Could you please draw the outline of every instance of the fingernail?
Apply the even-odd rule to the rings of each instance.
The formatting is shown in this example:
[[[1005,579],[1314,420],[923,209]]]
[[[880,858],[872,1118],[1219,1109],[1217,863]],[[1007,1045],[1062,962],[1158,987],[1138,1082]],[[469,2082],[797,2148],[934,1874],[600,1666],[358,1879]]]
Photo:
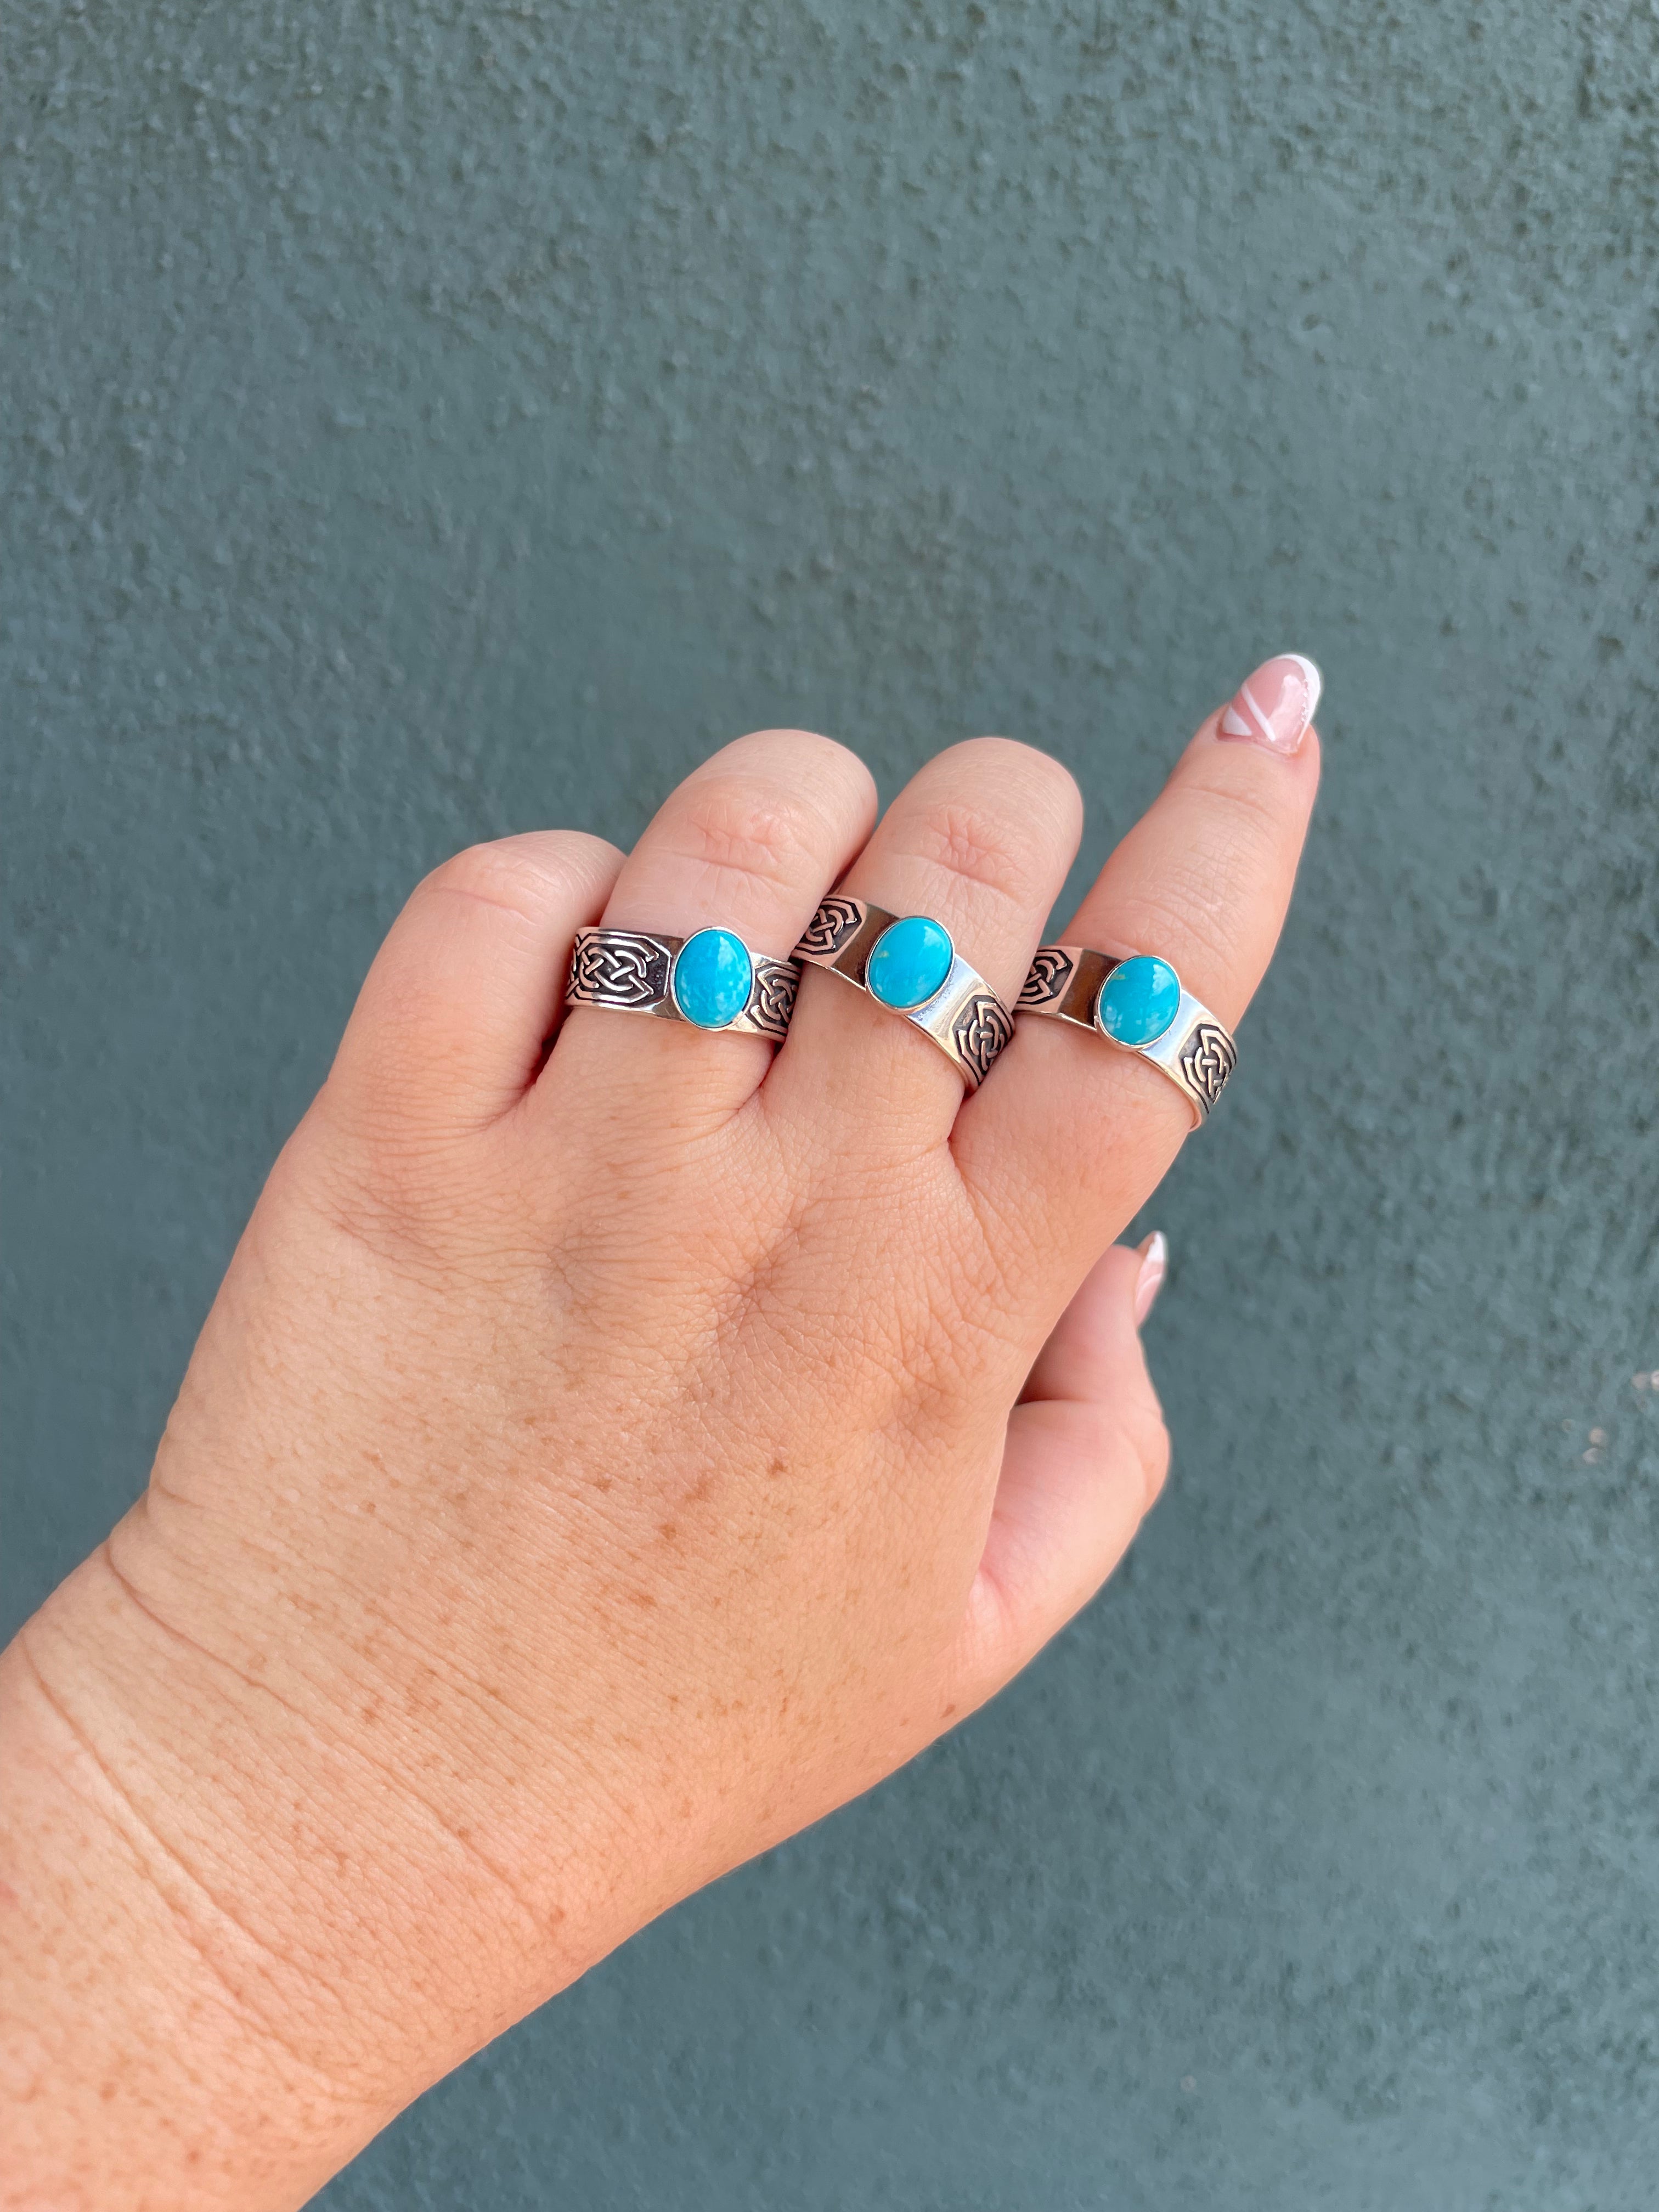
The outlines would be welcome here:
[[[1222,714],[1218,733],[1221,738],[1253,741],[1281,755],[1297,752],[1322,696],[1322,678],[1316,664],[1304,656],[1286,653],[1267,661],[1247,679]]]
[[[1154,1231],[1139,1247],[1142,1263],[1136,1280],[1134,1312],[1137,1328],[1144,1322],[1158,1297],[1166,1274],[1168,1258],[1168,1244],[1163,1231]]]

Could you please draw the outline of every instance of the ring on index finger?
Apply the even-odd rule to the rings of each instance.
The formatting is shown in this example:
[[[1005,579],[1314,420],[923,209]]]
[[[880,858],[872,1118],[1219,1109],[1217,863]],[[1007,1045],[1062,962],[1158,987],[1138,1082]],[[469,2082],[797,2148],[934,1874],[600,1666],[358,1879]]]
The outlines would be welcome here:
[[[1133,1051],[1164,1073],[1188,1099],[1196,1128],[1208,1118],[1237,1061],[1234,1036],[1209,1009],[1186,990],[1171,963],[1146,953],[1120,959],[1089,947],[1064,944],[1040,946],[1017,1002],[1016,1012],[1047,1016],[1093,1030],[1117,1048]]]

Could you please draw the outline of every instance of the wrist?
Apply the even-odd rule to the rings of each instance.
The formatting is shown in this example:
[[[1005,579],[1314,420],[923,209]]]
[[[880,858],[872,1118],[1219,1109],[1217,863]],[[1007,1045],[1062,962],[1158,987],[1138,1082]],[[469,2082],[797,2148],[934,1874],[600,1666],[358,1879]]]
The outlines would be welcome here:
[[[465,1926],[475,1940],[492,1917],[411,1815],[404,1792],[310,1716],[213,1652],[149,1613],[117,1577],[106,1549],[71,1577],[0,1656],[0,1764],[9,1777],[0,1829],[0,2063],[15,2112],[0,2206],[105,2212],[165,2203],[172,2212],[300,2204],[419,2091],[526,2008],[520,1988],[505,1990],[492,2013],[475,1955],[461,1972],[445,1931]],[[416,1959],[402,1936],[422,1923],[428,1948]]]

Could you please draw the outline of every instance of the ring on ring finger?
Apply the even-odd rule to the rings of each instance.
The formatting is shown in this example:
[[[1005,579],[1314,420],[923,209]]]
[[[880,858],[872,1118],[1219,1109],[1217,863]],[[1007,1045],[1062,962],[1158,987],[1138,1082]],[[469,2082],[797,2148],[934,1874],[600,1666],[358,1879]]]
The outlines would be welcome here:
[[[1188,1101],[1196,1128],[1207,1119],[1237,1063],[1237,1045],[1230,1031],[1204,1005],[1186,990],[1171,963],[1145,953],[1120,958],[1085,946],[1060,944],[1039,946],[1017,1003],[1016,1012],[1047,1016],[1092,1030],[1115,1047],[1134,1052],[1169,1079]]]
[[[977,1088],[1015,1034],[1010,1012],[990,986],[960,955],[945,926],[927,915],[899,916],[869,902],[836,892],[824,898],[795,950],[795,957],[836,974],[915,1025],[950,1059],[970,1091]]]
[[[589,1006],[678,1020],[704,1030],[763,1036],[773,1042],[782,1042],[793,1014],[800,970],[797,963],[753,952],[733,931],[708,927],[687,938],[666,933],[592,927],[577,932],[566,995],[567,1006]]]

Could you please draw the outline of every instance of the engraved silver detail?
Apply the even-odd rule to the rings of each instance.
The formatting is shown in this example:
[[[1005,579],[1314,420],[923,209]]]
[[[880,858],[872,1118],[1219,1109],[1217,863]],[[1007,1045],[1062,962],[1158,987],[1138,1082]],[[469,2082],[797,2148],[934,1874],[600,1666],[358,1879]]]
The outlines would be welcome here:
[[[863,904],[844,895],[830,894],[822,901],[796,949],[799,957],[820,960],[830,960],[857,930],[865,918]]]
[[[626,1010],[641,1009],[662,1000],[668,994],[672,954],[669,947],[654,937],[614,930],[584,933],[577,941],[567,996],[569,1001]]]
[[[751,1024],[757,1030],[781,1042],[792,1019],[799,986],[799,970],[793,963],[758,957],[755,961],[755,980],[747,1011]]]
[[[1016,1002],[1016,1010],[1030,1011],[1048,1005],[1060,997],[1077,964],[1073,956],[1060,946],[1040,946]]]
[[[996,1058],[1012,1041],[1015,1031],[1009,1012],[994,995],[986,989],[969,999],[954,1018],[951,1031],[951,1042],[977,1086],[984,1079]]]
[[[1180,1066],[1194,1093],[1201,1100],[1205,1115],[1212,1109],[1237,1064],[1237,1048],[1228,1033],[1214,1021],[1200,1021],[1194,1030],[1180,1053]]]

